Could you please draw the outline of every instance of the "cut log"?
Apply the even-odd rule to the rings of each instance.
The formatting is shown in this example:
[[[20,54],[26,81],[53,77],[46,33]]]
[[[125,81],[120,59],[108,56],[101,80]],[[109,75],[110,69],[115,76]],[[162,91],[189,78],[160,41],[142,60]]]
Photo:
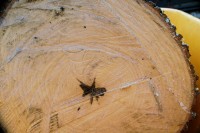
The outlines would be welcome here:
[[[181,35],[176,35],[175,30],[161,10],[150,3],[140,0],[131,0],[127,1],[119,0],[73,0],[55,1],[43,0],[20,0],[13,5],[0,25],[0,48],[1,52],[0,57],[0,89],[1,93],[0,98],[0,121],[2,126],[9,132],[13,133],[36,132],[56,132],[60,133],[67,132],[94,132],[117,133],[128,132],[173,133],[180,132],[191,115],[191,110],[195,77],[188,60],[189,54],[186,46],[181,45]]]

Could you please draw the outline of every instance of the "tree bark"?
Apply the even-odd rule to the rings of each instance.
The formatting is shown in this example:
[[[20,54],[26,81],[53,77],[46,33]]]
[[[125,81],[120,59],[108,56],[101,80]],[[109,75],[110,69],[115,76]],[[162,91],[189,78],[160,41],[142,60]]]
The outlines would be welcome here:
[[[190,68],[189,57],[187,46],[181,44],[181,35],[176,35],[174,28],[166,17],[160,10],[151,3],[146,2],[142,0],[130,0],[126,1],[118,0],[86,0],[82,1],[76,0],[53,1],[45,0],[22,0],[15,3],[8,12],[0,27],[0,75],[0,89],[1,93],[0,98],[0,121],[7,131],[12,133],[35,132],[56,132],[60,133],[67,132],[104,132],[108,133],[113,132],[127,132],[174,133],[180,131],[188,120],[191,114],[191,110],[195,77],[193,69]]]

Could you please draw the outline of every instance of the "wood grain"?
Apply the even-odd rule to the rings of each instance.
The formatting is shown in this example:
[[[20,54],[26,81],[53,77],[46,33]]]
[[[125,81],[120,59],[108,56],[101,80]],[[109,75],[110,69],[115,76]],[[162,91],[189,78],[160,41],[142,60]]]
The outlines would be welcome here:
[[[169,27],[157,11],[144,1],[134,0],[123,1],[121,0],[86,0],[82,1],[76,0],[53,1],[45,0],[30,1],[20,0],[19,2],[15,2],[0,26],[0,68],[0,89],[1,93],[0,98],[0,120],[8,131],[16,133],[31,132],[53,132],[64,133],[95,132],[127,132],[172,133],[179,132],[187,121],[189,117],[193,98],[193,89],[194,87],[192,74],[185,54],[174,38]],[[92,84],[95,77],[96,79],[96,87],[106,87],[106,93],[91,105],[89,96],[82,97],[83,92],[77,79],[88,85]]]

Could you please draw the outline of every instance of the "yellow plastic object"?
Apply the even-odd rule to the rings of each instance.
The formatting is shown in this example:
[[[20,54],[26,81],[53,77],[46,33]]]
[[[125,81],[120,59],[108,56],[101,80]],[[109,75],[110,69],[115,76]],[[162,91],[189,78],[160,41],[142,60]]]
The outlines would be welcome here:
[[[196,73],[200,78],[200,19],[196,18],[191,15],[179,10],[166,8],[162,8],[162,9],[164,12],[169,18],[172,24],[176,26],[177,30],[177,34],[178,33],[182,35],[183,35],[183,41],[189,45],[189,50],[191,55],[190,59],[192,64],[194,65]],[[200,88],[200,79],[197,83],[197,84]]]

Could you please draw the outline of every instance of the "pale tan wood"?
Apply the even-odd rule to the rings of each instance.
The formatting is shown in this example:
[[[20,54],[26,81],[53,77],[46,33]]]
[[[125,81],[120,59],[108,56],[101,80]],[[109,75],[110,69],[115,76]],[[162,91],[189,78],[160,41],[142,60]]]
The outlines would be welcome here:
[[[130,0],[126,1],[122,0],[54,0],[36,0],[29,2],[22,0],[12,6],[0,27],[0,60],[1,68],[0,89],[1,93],[0,102],[0,121],[9,132],[17,133],[32,132],[45,132],[70,133],[89,132],[120,133],[124,132],[173,133],[180,131],[188,119],[193,98],[193,81],[188,63],[185,56],[180,47],[174,39],[167,25],[155,10],[142,0]],[[97,87],[105,87],[107,91],[104,96],[100,97],[98,103],[95,98],[91,106],[89,96],[82,97],[83,92],[79,85],[78,79],[86,84],[91,85],[95,77]],[[59,8],[64,6],[64,11]]]

